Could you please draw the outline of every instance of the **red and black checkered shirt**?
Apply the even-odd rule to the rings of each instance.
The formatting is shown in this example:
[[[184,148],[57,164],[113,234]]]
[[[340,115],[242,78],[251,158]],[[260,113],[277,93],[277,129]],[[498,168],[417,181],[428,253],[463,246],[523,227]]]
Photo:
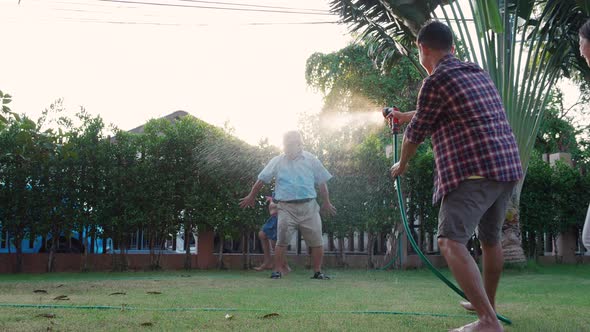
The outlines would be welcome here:
[[[416,112],[405,133],[405,139],[416,144],[422,143],[427,136],[431,136],[435,156],[436,172],[435,171],[433,203],[437,203],[445,195],[458,187],[460,182],[471,176],[478,176],[497,181],[515,181],[520,179],[523,175],[518,149],[513,133],[507,119],[500,96],[489,75],[476,64],[460,61],[451,54],[443,57],[430,76],[425,79],[419,94]]]

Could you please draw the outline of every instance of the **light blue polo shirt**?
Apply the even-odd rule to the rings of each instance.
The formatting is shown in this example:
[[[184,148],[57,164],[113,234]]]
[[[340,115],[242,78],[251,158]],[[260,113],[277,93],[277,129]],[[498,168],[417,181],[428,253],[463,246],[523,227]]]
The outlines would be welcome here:
[[[268,184],[275,178],[275,199],[282,201],[286,201],[313,198],[317,197],[315,185],[326,182],[333,177],[324,167],[317,157],[308,152],[303,151],[301,155],[295,159],[291,160],[284,154],[275,157],[269,162],[258,176],[258,179]]]

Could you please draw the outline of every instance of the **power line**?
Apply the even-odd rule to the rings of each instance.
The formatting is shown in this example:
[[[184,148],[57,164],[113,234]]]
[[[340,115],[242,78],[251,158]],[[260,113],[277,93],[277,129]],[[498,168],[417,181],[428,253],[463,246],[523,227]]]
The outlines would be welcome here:
[[[318,21],[312,22],[314,21],[310,22],[255,22],[245,23],[242,25],[311,25],[330,24],[338,24],[341,22],[335,21]]]
[[[111,14],[112,12],[101,11],[91,10],[78,9],[62,8],[52,8],[50,9],[61,11],[79,12],[84,13],[92,13],[107,14]]]
[[[290,7],[275,6],[261,5],[249,4],[229,2],[208,1],[202,0],[177,0],[180,1],[188,2],[203,3],[220,4],[224,5],[241,6],[246,7],[269,8],[279,9],[292,10],[296,10],[315,11],[327,13],[330,11],[321,9],[302,8]]]
[[[98,0],[96,1],[106,2],[143,5],[162,6],[190,8],[221,10],[237,11],[258,12],[280,13],[283,14],[294,14],[317,15],[327,15],[332,16],[335,14],[328,13],[297,11],[276,10],[266,9],[233,8],[228,7],[206,6],[192,5],[176,4],[168,3],[148,2],[140,1],[118,0]]]
[[[171,26],[178,27],[183,26],[204,27],[209,26],[206,24],[200,24],[196,23],[192,24],[174,23],[151,22],[145,21],[146,22],[128,21],[105,20],[91,19],[83,19],[71,17],[60,17],[61,21],[57,21],[55,22],[70,23],[93,23],[104,24],[127,25],[142,25],[165,26]]]
[[[241,7],[267,8],[276,9],[280,9],[302,11],[306,11],[319,12],[327,14],[331,12],[329,10],[310,8],[291,7],[277,6],[262,5],[250,4],[234,2],[220,2],[216,1],[196,0],[176,0],[182,2],[201,3],[220,4]],[[108,5],[101,5],[93,3],[87,2],[63,1],[57,1],[53,0],[54,3],[67,4],[74,4],[90,6],[110,6]],[[34,1],[39,1],[37,0],[31,0]],[[89,0],[92,1],[97,1],[95,0]]]
[[[53,1],[53,3],[62,4],[75,5],[79,5],[97,7],[106,7],[113,8],[112,5],[106,4],[102,4],[83,2],[63,1]],[[126,8],[137,8],[135,7],[123,7]]]
[[[130,21],[120,20],[98,19],[71,17],[56,17],[57,20],[48,20],[47,23],[55,22],[60,23],[92,23],[103,24],[126,25],[146,25],[159,26],[182,27],[212,27],[217,26],[217,24],[201,23],[172,23],[166,22],[144,21]],[[303,22],[251,22],[235,24],[238,26],[267,26],[290,25],[312,25],[333,24],[337,24],[340,22],[332,21],[305,21]]]
[[[216,24],[184,22],[177,22],[170,18],[161,19],[160,15],[151,15],[143,14],[140,16],[148,16],[153,18],[145,21],[131,18],[117,17],[116,13],[113,9],[121,7],[110,7],[105,3],[118,3],[127,6],[134,6],[129,8],[139,8],[132,5],[149,5],[164,6],[198,8],[210,8],[205,6],[192,6],[167,3],[162,3],[132,0],[95,0],[89,3],[81,0],[73,1],[61,0],[55,1],[50,0],[47,2],[51,3],[64,5],[64,7],[50,7],[49,9],[61,12],[81,13],[87,13],[92,16],[81,16],[57,17],[61,23],[70,23],[74,22],[87,23],[96,23],[126,25],[144,25],[205,27],[212,26],[216,26]],[[314,25],[337,24],[340,22],[334,21],[312,21],[292,22],[254,22],[236,23],[236,25],[245,26]],[[221,7],[214,7],[215,9],[245,11],[264,12],[274,12],[305,15],[312,14],[327,15],[329,14],[311,13],[296,11],[270,10],[237,8]],[[197,2],[203,2],[223,4],[241,5],[258,6],[268,8],[277,8],[289,9],[294,7],[288,7],[270,6],[216,1],[194,0],[178,0],[176,1]],[[78,6],[100,6],[105,10],[97,10]],[[50,17],[46,17],[44,22],[51,22]],[[103,2],[105,5],[99,5],[98,2]],[[77,6],[78,7],[70,7],[69,5]],[[36,2],[40,0],[30,0]]]

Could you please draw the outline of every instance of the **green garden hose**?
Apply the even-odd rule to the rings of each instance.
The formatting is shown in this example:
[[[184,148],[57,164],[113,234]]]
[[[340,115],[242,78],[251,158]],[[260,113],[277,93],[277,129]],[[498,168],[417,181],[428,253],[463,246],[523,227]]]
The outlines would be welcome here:
[[[406,214],[403,197],[401,189],[401,180],[398,176],[394,181],[403,225],[409,242],[414,250],[419,256],[422,261],[435,275],[457,294],[463,298],[469,301],[463,291],[457,287],[454,283],[449,280],[437,269],[431,263],[422,252],[412,236],[408,221]],[[398,124],[391,122],[390,126],[392,130],[394,146],[393,150],[394,152],[394,164],[398,162]],[[497,313],[496,314],[498,319],[507,324],[512,324],[511,320]]]
[[[182,312],[186,311],[205,312],[269,312],[278,311],[284,313],[307,314],[307,313],[322,314],[347,314],[370,315],[402,315],[421,316],[444,317],[458,318],[471,317],[473,315],[466,315],[448,314],[421,312],[388,311],[370,310],[365,311],[361,310],[320,310],[316,311],[296,310],[283,310],[256,308],[216,308],[208,307],[175,307],[169,308],[163,307],[159,308],[155,307],[136,307],[124,305],[117,306],[109,305],[71,305],[49,304],[26,304],[0,303],[0,308],[20,308],[43,309],[59,309],[82,310],[109,310],[132,311],[146,311],[169,312]]]

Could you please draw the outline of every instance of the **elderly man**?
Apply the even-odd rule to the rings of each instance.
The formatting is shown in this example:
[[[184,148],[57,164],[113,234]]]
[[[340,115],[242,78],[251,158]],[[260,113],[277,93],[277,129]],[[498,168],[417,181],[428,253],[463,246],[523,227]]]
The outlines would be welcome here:
[[[416,111],[403,113],[394,111],[392,115],[403,123],[409,123],[404,136],[400,161],[391,168],[391,176],[397,177],[406,171],[410,159],[427,136],[431,136],[435,159],[436,172],[434,202],[442,200],[439,215],[438,239],[439,247],[457,281],[471,303],[480,320],[453,331],[503,331],[495,315],[495,296],[503,266],[503,254],[500,239],[502,225],[513,188],[523,175],[516,141],[506,117],[500,96],[488,74],[475,64],[462,62],[454,57],[453,36],[451,30],[445,25],[437,21],[430,21],[418,32],[417,43],[421,63],[429,75],[424,81],[419,93]],[[482,246],[483,256],[483,283],[477,266],[465,245],[476,229]]]
[[[274,270],[270,277],[274,279],[279,279],[288,272],[286,268],[285,256],[287,247],[295,230],[299,229],[311,253],[314,272],[313,279],[330,279],[321,270],[323,255],[323,247],[322,228],[319,205],[316,201],[316,195],[315,185],[318,185],[322,201],[322,209],[325,213],[333,215],[337,212],[330,201],[327,182],[332,176],[315,156],[303,150],[303,143],[300,133],[296,131],[286,132],[283,138],[284,154],[274,157],[266,166],[259,175],[249,194],[240,200],[240,208],[253,207],[257,194],[265,183],[269,184],[275,178],[275,200],[278,204],[278,217],[277,238],[274,261]]]

